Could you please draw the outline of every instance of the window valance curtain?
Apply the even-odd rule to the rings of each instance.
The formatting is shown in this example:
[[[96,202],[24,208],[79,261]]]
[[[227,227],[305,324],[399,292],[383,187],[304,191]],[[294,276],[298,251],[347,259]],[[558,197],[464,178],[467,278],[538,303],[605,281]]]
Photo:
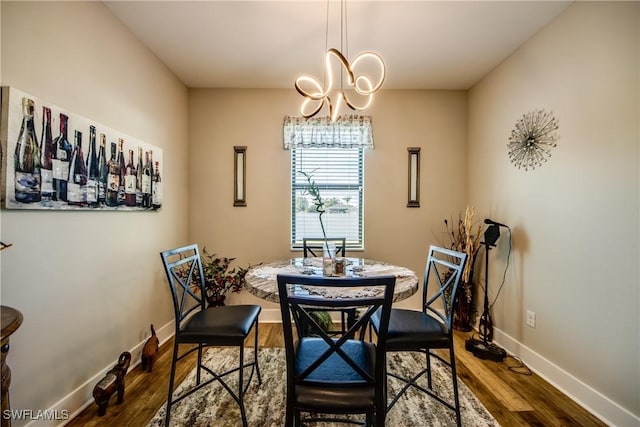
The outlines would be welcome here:
[[[334,123],[327,117],[316,117],[307,119],[300,117],[285,117],[283,127],[284,149],[321,147],[326,148],[374,148],[370,116],[362,116],[350,115],[339,117]]]

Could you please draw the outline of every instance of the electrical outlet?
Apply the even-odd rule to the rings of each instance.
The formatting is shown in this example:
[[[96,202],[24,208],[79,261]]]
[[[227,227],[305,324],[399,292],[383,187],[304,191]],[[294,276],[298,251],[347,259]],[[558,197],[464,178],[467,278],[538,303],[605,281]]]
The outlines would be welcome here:
[[[535,312],[531,311],[532,310],[527,310],[526,324],[531,327],[534,328],[535,328],[536,320],[536,316]]]

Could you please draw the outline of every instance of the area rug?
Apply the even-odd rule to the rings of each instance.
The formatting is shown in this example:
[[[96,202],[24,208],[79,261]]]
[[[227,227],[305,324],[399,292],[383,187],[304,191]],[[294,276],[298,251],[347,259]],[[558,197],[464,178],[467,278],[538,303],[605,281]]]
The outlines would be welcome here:
[[[259,360],[262,377],[262,385],[258,385],[255,375],[245,397],[245,407],[249,426],[262,427],[280,427],[284,425],[286,377],[285,357],[284,348],[264,348],[259,350]],[[190,426],[225,427],[242,426],[239,407],[219,383],[214,382],[188,397],[172,407],[170,426],[175,427]],[[417,426],[455,426],[455,413],[424,394],[410,389],[394,406],[389,412],[386,419],[386,425],[392,427]],[[464,383],[459,380],[459,396],[463,426],[500,426]],[[407,377],[418,372],[424,364],[424,356],[416,353],[389,353],[388,358],[388,369]],[[237,364],[238,350],[234,348],[214,348],[206,353],[204,363],[219,372]],[[448,400],[453,395],[449,369],[440,362],[432,359],[433,386]],[[158,427],[164,425],[166,406],[164,404],[147,426]],[[186,387],[191,387],[195,381],[195,368],[177,388],[174,396],[179,396]],[[389,396],[393,396],[403,383],[390,377],[388,381]],[[232,389],[237,389],[237,375],[233,374],[227,380]],[[247,361],[252,360],[253,356],[252,349],[246,349],[245,356]],[[308,425],[327,427],[334,427],[333,423],[316,423]]]

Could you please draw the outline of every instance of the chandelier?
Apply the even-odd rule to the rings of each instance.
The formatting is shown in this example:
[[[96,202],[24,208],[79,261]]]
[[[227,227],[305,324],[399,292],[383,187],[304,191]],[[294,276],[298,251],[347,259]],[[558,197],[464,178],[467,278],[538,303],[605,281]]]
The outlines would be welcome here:
[[[381,87],[386,75],[386,67],[380,55],[374,52],[366,51],[356,55],[350,64],[347,58],[348,54],[346,7],[346,0],[341,0],[341,7],[340,50],[333,48],[328,48],[329,6],[330,0],[327,0],[327,17],[325,47],[326,51],[324,60],[325,72],[323,84],[313,77],[306,75],[302,75],[296,78],[294,85],[298,93],[305,98],[301,106],[300,112],[303,117],[308,118],[315,116],[327,105],[328,113],[331,121],[335,121],[343,103],[356,112],[367,109],[373,101],[373,95]],[[374,77],[359,71],[361,66],[365,67],[368,65],[376,70]],[[336,64],[340,67],[338,84],[334,76],[334,69]],[[345,48],[346,56],[341,52]]]

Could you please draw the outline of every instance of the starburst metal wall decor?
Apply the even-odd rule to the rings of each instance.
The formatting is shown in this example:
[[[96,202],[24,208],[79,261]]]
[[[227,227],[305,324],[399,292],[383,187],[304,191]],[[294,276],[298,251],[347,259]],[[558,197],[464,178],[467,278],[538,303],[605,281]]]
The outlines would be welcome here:
[[[517,122],[509,138],[509,143],[507,146],[509,150],[508,155],[512,164],[520,169],[524,168],[525,171],[534,170],[536,166],[541,166],[551,155],[551,148],[556,147],[557,136],[554,132],[558,129],[558,120],[549,112],[547,112],[542,109],[538,109],[524,114]]]

